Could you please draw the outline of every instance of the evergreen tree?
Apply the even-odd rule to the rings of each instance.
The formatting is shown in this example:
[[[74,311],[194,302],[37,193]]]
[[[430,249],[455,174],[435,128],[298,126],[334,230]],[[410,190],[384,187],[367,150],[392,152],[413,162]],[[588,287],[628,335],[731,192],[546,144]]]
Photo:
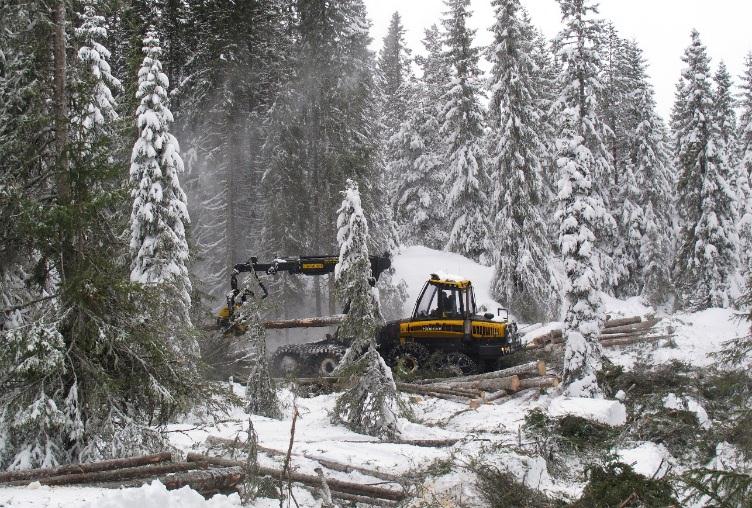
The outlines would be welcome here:
[[[206,395],[197,378],[193,362],[165,344],[165,314],[173,314],[155,288],[128,284],[127,247],[120,233],[128,226],[122,218],[127,207],[122,179],[122,164],[113,136],[112,114],[95,115],[90,130],[82,121],[103,96],[88,59],[67,62],[65,48],[74,28],[68,19],[75,19],[61,1],[50,6],[32,2],[19,9],[0,4],[0,24],[5,35],[0,41],[5,56],[0,83],[0,114],[4,120],[15,117],[17,132],[1,131],[2,163],[18,165],[2,167],[1,177],[14,201],[2,202],[2,213],[15,209],[15,228],[5,232],[6,237],[17,252],[11,257],[1,256],[0,268],[14,284],[21,282],[26,294],[14,296],[16,310],[0,329],[0,368],[4,374],[0,382],[0,468],[27,468],[137,454],[165,448],[157,427],[190,405],[193,397]],[[54,137],[15,138],[54,124]],[[18,88],[22,96],[9,93],[6,83]],[[106,31],[97,29],[99,45],[106,39]],[[29,64],[21,74],[20,63]]]
[[[679,249],[673,266],[682,304],[689,309],[703,309],[713,306],[727,306],[729,302],[730,279],[736,267],[736,203],[731,179],[732,173],[723,156],[723,143],[718,116],[715,109],[713,92],[709,79],[710,71],[709,58],[696,30],[691,35],[692,41],[682,58],[686,65],[678,85],[672,120],[674,135],[674,146],[679,174],[677,188],[677,204],[680,228]]]
[[[559,309],[558,289],[554,276],[550,269],[552,254],[546,233],[546,226],[543,216],[544,187],[542,158],[546,156],[547,149],[538,133],[544,130],[541,93],[536,87],[536,65],[531,56],[533,49],[532,30],[526,23],[519,0],[496,0],[493,4],[496,10],[496,22],[493,27],[494,41],[488,56],[493,66],[489,84],[491,96],[488,115],[489,133],[487,141],[489,152],[489,167],[493,169],[495,222],[493,239],[496,267],[491,294],[508,306],[523,320],[530,321],[552,317]]]
[[[641,285],[641,293],[654,305],[666,302],[672,290],[670,264],[673,254],[673,219],[674,201],[673,196],[674,184],[670,157],[666,142],[666,130],[662,120],[656,113],[654,92],[645,79],[635,88],[633,101],[635,120],[635,126],[630,144],[630,164],[634,169],[643,215],[640,226],[641,236],[639,251],[639,265],[642,273],[633,273],[632,277],[639,278]]]
[[[348,179],[337,221],[338,231],[337,237],[340,248],[339,262],[336,267],[337,292],[340,300],[350,307],[339,329],[339,333],[342,337],[353,340],[341,362],[341,366],[348,367],[361,357],[369,347],[375,347],[376,333],[383,323],[378,296],[373,287],[375,283],[371,276],[371,269],[367,242],[368,238],[368,227],[363,211],[358,186],[353,180]]]
[[[191,284],[186,266],[189,253],[184,229],[189,220],[186,204],[186,197],[180,185],[178,175],[184,170],[177,140],[169,132],[169,125],[174,119],[166,104],[168,83],[160,62],[161,48],[154,32],[150,30],[144,39],[144,59],[139,74],[139,88],[137,97],[142,101],[137,111],[140,136],[134,145],[130,173],[133,203],[131,217],[131,235],[130,250],[132,262],[131,281],[143,283],[165,283],[175,286],[178,314],[187,319],[191,303]]]
[[[747,274],[747,279],[752,272],[752,234],[752,193],[750,189],[750,180],[752,176],[752,53],[748,53],[745,62],[745,69],[741,79],[740,87],[742,92],[740,101],[741,113],[739,125],[739,166],[736,189],[738,194],[739,210],[739,225],[741,264],[742,273]]]
[[[564,336],[566,344],[563,378],[567,394],[594,397],[600,393],[595,373],[601,368],[601,346],[599,340],[599,332],[603,319],[599,291],[603,281],[604,252],[598,252],[599,234],[613,227],[613,220],[604,206],[597,180],[607,173],[608,163],[601,137],[603,129],[595,111],[598,69],[599,65],[595,42],[601,30],[600,25],[591,16],[598,11],[589,2],[581,0],[559,0],[563,15],[565,27],[558,37],[559,56],[564,67],[560,77],[561,94],[556,105],[558,116],[557,163],[559,172],[558,195],[559,244],[566,274]]]
[[[261,311],[261,300],[250,291],[243,291],[247,296],[237,313],[238,324],[247,330],[246,335],[249,344],[246,357],[250,367],[246,385],[246,396],[249,414],[254,414],[272,418],[278,418],[282,416],[276,390],[270,375],[268,360],[266,350],[266,333],[263,323]]]
[[[443,42],[445,46],[444,63],[451,68],[451,78],[443,89],[441,113],[442,123],[440,130],[441,142],[446,148],[446,177],[444,185],[447,196],[449,238],[446,248],[475,260],[486,259],[489,248],[488,233],[491,229],[488,218],[488,200],[487,191],[490,186],[482,144],[482,137],[484,133],[484,114],[480,101],[482,94],[480,82],[480,71],[478,67],[479,49],[472,46],[474,31],[468,28],[467,21],[471,14],[468,0],[445,0],[448,9],[442,22],[444,27]]]
[[[97,15],[91,0],[84,1],[83,12],[80,16],[81,26],[74,31],[82,43],[78,51],[78,60],[86,66],[83,79],[90,82],[87,86],[93,90],[87,105],[82,108],[84,112],[81,117],[72,119],[74,123],[80,123],[85,132],[110,124],[118,118],[115,101],[111,90],[122,91],[122,86],[119,80],[113,76],[108,61],[111,56],[110,52],[102,43],[107,36],[105,16]]]
[[[373,285],[368,250],[368,226],[362,210],[358,186],[353,180],[348,179],[338,218],[338,241],[340,245],[340,257],[336,269],[337,288],[339,297],[348,304],[349,308],[338,334],[351,340],[349,347],[336,370],[342,372],[353,372],[357,377],[356,384],[337,399],[333,419],[344,423],[352,430],[384,438],[394,439],[398,432],[397,416],[402,412],[391,371],[376,350],[376,333],[383,321],[380,314],[378,297]]]
[[[438,106],[440,97],[438,91],[449,79],[444,65],[439,31],[435,25],[426,30],[423,42],[427,56],[416,58],[422,69],[422,79],[411,79],[404,87],[411,106],[398,130],[389,140],[387,149],[391,155],[388,166],[390,174],[395,175],[395,196],[392,202],[400,237],[405,245],[418,244],[441,250],[447,241],[445,209],[442,190],[444,166],[443,147],[440,143],[439,131],[440,127]]]

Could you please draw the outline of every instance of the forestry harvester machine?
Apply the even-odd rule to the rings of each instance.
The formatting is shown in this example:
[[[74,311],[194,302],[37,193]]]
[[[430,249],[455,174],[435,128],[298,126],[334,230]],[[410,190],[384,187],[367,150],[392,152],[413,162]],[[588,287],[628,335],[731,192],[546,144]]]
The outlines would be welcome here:
[[[398,367],[404,372],[411,373],[421,368],[448,369],[460,375],[497,368],[500,358],[522,349],[516,323],[510,321],[506,312],[500,308],[496,317],[491,313],[478,314],[471,280],[432,274],[425,283],[410,317],[386,323],[379,331],[377,337],[378,351],[391,367]],[[217,313],[217,324],[228,334],[242,334],[246,332],[234,319],[234,311],[246,297],[238,288],[238,274],[250,271],[256,278],[265,298],[269,294],[258,274],[275,275],[282,272],[316,276],[333,273],[338,260],[338,256],[281,257],[269,263],[261,263],[253,256],[248,262],[235,265],[226,305]],[[336,332],[319,341],[281,346],[272,354],[271,365],[273,373],[280,376],[331,375],[346,350],[352,338],[339,336],[339,327]],[[341,322],[350,307],[346,303],[343,314],[324,317],[264,322],[265,328],[272,329],[330,326]],[[391,266],[390,257],[386,256],[371,256],[371,285],[375,285],[381,274]]]

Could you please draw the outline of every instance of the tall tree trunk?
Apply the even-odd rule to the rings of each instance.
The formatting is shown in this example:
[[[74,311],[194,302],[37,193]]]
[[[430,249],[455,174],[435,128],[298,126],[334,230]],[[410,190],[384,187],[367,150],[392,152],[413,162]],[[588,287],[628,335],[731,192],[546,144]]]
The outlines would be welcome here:
[[[53,78],[54,88],[55,134],[55,144],[57,159],[56,184],[57,198],[58,205],[66,207],[71,203],[71,185],[70,170],[67,149],[68,128],[66,86],[66,48],[65,25],[65,4],[64,0],[59,0],[55,5],[53,10],[54,34],[54,74]],[[73,252],[69,228],[65,226],[61,230],[61,252],[60,275],[64,282],[73,261]]]

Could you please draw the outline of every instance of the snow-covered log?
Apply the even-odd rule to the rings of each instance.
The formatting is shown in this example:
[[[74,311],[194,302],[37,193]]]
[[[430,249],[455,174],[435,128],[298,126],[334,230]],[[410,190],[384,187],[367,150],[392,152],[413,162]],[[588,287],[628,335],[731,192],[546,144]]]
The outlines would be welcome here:
[[[633,332],[650,329],[651,328],[660,321],[660,318],[650,318],[639,323],[620,326],[608,327],[601,330],[601,335],[605,335],[619,333],[624,333]]]
[[[0,483],[23,480],[28,482],[45,478],[74,474],[78,474],[96,472],[168,462],[172,460],[172,456],[170,452],[163,452],[155,454],[109,460],[90,463],[77,464],[73,464],[50,468],[43,468],[14,471],[9,471],[0,473]]]
[[[338,314],[338,315],[315,317],[311,317],[298,319],[280,320],[265,321],[263,324],[264,328],[269,329],[309,328],[318,327],[326,327],[338,324],[342,322],[345,316],[344,314]]]
[[[516,375],[532,374],[545,375],[546,371],[545,361],[540,360],[531,362],[496,371],[479,374],[452,378],[450,382],[456,382],[473,381],[487,379],[491,379]],[[429,380],[416,381],[416,384],[428,384],[439,383],[446,380],[442,379],[431,379]]]
[[[162,464],[128,467],[102,471],[67,474],[34,479],[43,485],[69,485],[119,481],[154,477],[168,474],[206,468],[206,464],[194,463],[162,463]],[[21,486],[29,484],[29,480],[19,480],[5,483],[8,486]]]
[[[334,495],[334,491],[356,495],[396,501],[400,501],[406,497],[405,493],[401,490],[389,489],[328,478],[326,482]],[[315,487],[320,486],[320,480],[318,476],[289,471],[285,473],[280,469],[259,465],[258,470],[260,474],[280,478],[285,478],[297,483]],[[245,462],[234,460],[207,456],[190,452],[186,458],[190,462],[207,463],[213,465],[228,467],[243,467]]]
[[[542,376],[544,377],[539,377],[524,379],[520,380],[519,390],[530,388],[538,388],[557,387],[560,382],[558,378],[554,376]]]
[[[613,347],[620,346],[629,345],[642,342],[653,342],[662,339],[667,339],[672,337],[674,335],[662,335],[652,336],[643,335],[629,338],[623,338],[606,340],[602,340],[601,343],[603,347]]]
[[[434,390],[438,389],[455,390],[465,390],[491,392],[495,392],[501,390],[518,391],[521,379],[516,375],[502,377],[495,377],[491,379],[482,379],[471,381],[457,381],[453,379],[447,381],[446,383],[423,385],[426,389]]]

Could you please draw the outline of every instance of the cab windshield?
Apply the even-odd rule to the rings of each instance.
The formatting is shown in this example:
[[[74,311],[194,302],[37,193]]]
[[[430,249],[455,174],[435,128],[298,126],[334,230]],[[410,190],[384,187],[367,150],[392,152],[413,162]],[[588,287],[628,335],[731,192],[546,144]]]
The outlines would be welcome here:
[[[443,286],[428,283],[425,287],[422,294],[416,305],[414,316],[416,318],[463,318],[466,314],[466,289],[461,289],[451,286]],[[474,297],[470,299],[474,304]]]

